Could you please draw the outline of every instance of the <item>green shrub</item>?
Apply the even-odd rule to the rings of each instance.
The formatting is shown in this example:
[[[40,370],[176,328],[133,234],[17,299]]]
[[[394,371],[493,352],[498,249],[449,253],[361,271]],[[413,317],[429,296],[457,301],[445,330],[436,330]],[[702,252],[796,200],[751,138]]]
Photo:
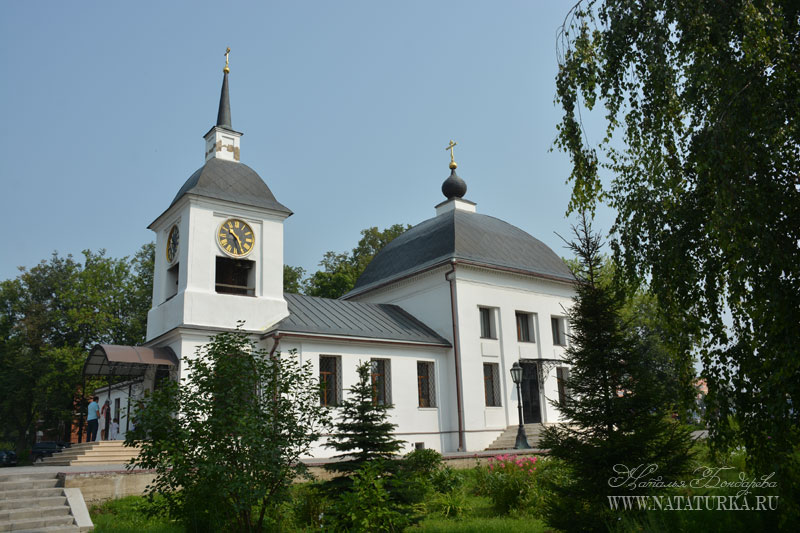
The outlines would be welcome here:
[[[490,474],[489,467],[478,464],[475,468],[470,471],[468,475],[472,476],[472,493],[477,496],[488,496],[489,474]]]
[[[419,449],[411,452],[405,456],[403,461],[405,469],[430,476],[442,467],[442,455],[438,452],[432,449]]]
[[[291,510],[295,525],[318,530],[322,528],[324,516],[331,504],[330,500],[325,496],[324,492],[318,484],[312,483],[304,483],[292,487]]]
[[[350,490],[342,492],[324,517],[325,529],[329,531],[344,532],[364,531],[373,532],[398,532],[403,530],[410,522],[401,506],[391,500],[389,492],[385,488],[382,474],[385,470],[381,460],[373,460],[363,464],[352,477],[352,486]]]
[[[497,511],[506,514],[509,510],[520,508],[533,498],[537,500],[543,499],[543,495],[537,484],[538,471],[540,464],[540,458],[536,456],[528,457],[522,457],[506,454],[497,456],[489,460],[487,486],[488,495]]]
[[[444,466],[433,473],[431,477],[431,482],[434,490],[439,493],[449,493],[461,487],[462,483],[462,477],[452,468],[448,466]]]
[[[449,491],[437,494],[432,501],[431,506],[432,511],[447,518],[461,518],[470,508],[470,504],[463,490],[454,489]]]
[[[188,378],[179,382],[167,380],[148,397],[137,403],[137,425],[126,436],[126,445],[139,445],[140,452],[130,465],[155,470],[155,479],[146,489],[148,495],[160,495],[170,517],[181,520],[190,531],[242,530],[247,531],[276,531],[275,521],[280,522],[293,480],[306,472],[306,466],[298,459],[307,453],[329,425],[329,412],[319,405],[319,385],[309,363],[301,363],[293,353],[283,356],[258,349],[239,324],[237,331],[218,334],[185,360]]]

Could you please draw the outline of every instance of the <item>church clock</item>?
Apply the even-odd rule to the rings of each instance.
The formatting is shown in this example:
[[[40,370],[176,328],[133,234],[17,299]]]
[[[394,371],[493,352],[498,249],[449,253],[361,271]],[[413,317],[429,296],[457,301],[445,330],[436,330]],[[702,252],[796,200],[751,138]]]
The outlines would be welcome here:
[[[173,225],[169,233],[167,241],[166,252],[166,257],[169,264],[173,263],[177,255],[179,243],[179,230],[177,225]]]
[[[234,257],[244,257],[250,253],[255,243],[255,238],[252,228],[245,222],[239,219],[229,219],[222,223],[217,233],[217,241],[221,249],[228,255]]]

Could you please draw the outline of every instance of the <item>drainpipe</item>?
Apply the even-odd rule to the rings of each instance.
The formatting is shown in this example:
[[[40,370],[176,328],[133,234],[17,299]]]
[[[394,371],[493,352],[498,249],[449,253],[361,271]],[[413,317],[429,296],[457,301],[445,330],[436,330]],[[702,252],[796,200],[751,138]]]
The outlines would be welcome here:
[[[451,262],[451,270],[445,273],[445,279],[449,282],[450,287],[451,310],[453,329],[453,344],[455,368],[456,391],[457,403],[458,429],[458,451],[465,451],[464,436],[463,406],[461,384],[460,351],[458,321],[458,316],[456,306],[456,292],[455,279],[456,261],[454,258]]]
[[[272,393],[273,405],[276,407],[273,411],[273,418],[274,422],[273,426],[273,430],[277,432],[277,423],[278,415],[277,411],[278,401],[278,393],[276,388]],[[269,358],[271,363],[275,362],[274,355],[279,345],[281,334],[277,332],[273,337],[274,343],[269,353]]]
[[[272,336],[272,337],[274,341],[274,344],[269,353],[269,357],[271,361],[274,357],[274,354],[277,349],[279,345],[280,339],[283,336],[279,333],[276,334]]]

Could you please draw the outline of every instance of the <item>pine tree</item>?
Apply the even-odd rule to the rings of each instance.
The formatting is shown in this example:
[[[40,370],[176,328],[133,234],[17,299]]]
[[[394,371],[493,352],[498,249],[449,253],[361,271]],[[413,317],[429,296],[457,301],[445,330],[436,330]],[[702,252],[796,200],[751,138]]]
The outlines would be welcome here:
[[[371,375],[371,361],[366,361],[359,365],[357,369],[359,380],[354,386],[348,389],[349,394],[339,405],[340,415],[332,435],[326,445],[340,453],[334,457],[342,460],[325,465],[327,470],[340,473],[351,474],[367,462],[378,459],[389,459],[402,449],[403,441],[397,439],[392,435],[396,425],[388,421],[388,410],[393,406],[377,403]]]
[[[569,315],[572,330],[565,360],[571,366],[567,386],[569,393],[563,402],[552,402],[570,422],[545,429],[541,445],[550,449],[550,455],[565,462],[572,474],[570,482],[553,488],[557,496],[550,504],[547,512],[549,525],[566,530],[605,530],[613,515],[609,508],[607,495],[645,493],[630,491],[627,486],[614,488],[610,480],[642,465],[656,465],[652,475],[665,481],[676,480],[688,467],[691,443],[689,430],[672,417],[675,394],[664,387],[655,369],[652,345],[624,323],[620,314],[625,300],[623,291],[612,284],[600,283],[599,275],[602,261],[600,236],[592,234],[590,223],[583,217],[579,228],[573,228],[577,239],[570,247],[579,259],[577,297]]]

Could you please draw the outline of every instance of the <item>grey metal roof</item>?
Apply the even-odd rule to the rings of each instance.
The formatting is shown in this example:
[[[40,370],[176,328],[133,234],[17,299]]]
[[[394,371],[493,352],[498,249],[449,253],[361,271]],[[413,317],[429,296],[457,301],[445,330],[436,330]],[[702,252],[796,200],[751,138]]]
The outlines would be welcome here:
[[[184,184],[171,203],[170,207],[186,194],[194,194],[205,197],[225,200],[245,205],[265,208],[291,215],[291,211],[277,201],[267,185],[255,171],[243,163],[228,161],[217,158],[212,158],[192,175]]]
[[[301,333],[330,336],[352,337],[370,339],[431,344],[449,347],[450,343],[430,328],[398,306],[389,304],[377,304],[329,299],[289,293],[283,294],[287,302],[290,315],[272,328],[269,332]]]
[[[491,216],[456,209],[444,213],[417,225],[393,240],[374,257],[357,281],[351,294],[365,288],[377,285],[451,259],[467,260],[491,267],[505,267],[573,282],[574,277],[562,259],[555,254],[548,246],[517,227]]]

